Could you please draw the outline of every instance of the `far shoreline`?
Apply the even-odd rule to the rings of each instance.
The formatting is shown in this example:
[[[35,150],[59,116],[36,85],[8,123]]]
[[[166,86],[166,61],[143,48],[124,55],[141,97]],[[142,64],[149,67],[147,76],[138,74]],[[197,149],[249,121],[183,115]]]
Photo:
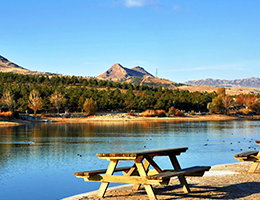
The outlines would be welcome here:
[[[148,117],[134,116],[130,116],[125,113],[120,113],[116,114],[112,113],[113,114],[100,115],[96,115],[84,117],[67,118],[65,117],[58,117],[40,118],[36,121],[20,120],[21,119],[6,121],[0,121],[0,127],[15,126],[30,124],[41,123],[76,123],[114,123],[116,122],[121,123],[127,123],[131,122],[133,123],[156,122],[183,122],[187,121],[188,122],[211,121],[219,121],[242,120],[260,120],[260,115],[246,116],[242,115],[236,116],[231,116],[219,114],[201,115],[192,115],[181,117],[173,116],[175,117]]]

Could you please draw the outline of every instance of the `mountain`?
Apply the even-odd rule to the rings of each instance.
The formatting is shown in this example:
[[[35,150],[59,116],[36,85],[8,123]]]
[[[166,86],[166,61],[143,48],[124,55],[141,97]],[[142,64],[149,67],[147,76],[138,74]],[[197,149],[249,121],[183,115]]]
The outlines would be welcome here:
[[[112,66],[105,72],[96,77],[99,78],[117,78],[117,79],[133,77],[140,77],[149,76],[154,77],[153,75],[148,72],[143,68],[139,66],[137,66],[131,69],[124,67],[121,64],[117,63]]]
[[[255,77],[250,77],[252,78],[240,79],[230,80],[212,79],[208,78],[206,79],[196,80],[185,82],[185,84],[194,86],[203,85],[219,87],[221,86],[226,87],[239,87],[237,86],[244,87],[251,87],[260,88],[260,79]]]

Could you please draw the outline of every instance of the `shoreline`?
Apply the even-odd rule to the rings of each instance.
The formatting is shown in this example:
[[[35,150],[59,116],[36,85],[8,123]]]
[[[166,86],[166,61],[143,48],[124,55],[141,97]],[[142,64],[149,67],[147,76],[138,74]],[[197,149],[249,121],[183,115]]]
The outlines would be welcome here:
[[[251,165],[251,162],[238,162],[236,163],[215,165],[211,167],[210,171],[205,173],[203,177],[187,177],[187,181],[191,188],[191,193],[185,195],[179,183],[177,178],[172,178],[169,186],[153,186],[158,199],[179,199],[179,198],[187,200],[194,199],[260,199],[260,169],[255,173],[248,173],[248,170]],[[148,200],[146,193],[142,187],[140,191],[134,192],[131,190],[132,184],[127,184],[125,185],[117,186],[109,188],[108,189],[105,195],[105,199],[111,200],[118,199],[139,199]],[[89,199],[93,200],[97,200],[101,199],[95,196],[98,191],[92,191],[85,193],[79,194],[64,198],[61,200],[85,200]]]
[[[119,114],[110,113],[108,114],[102,115],[97,115],[85,117],[79,117],[71,118],[59,117],[41,118],[40,117],[38,121],[34,121],[15,119],[8,121],[0,121],[0,127],[12,126],[16,126],[29,124],[40,123],[102,123],[110,123],[114,122],[127,123],[131,122],[135,123],[156,122],[183,122],[188,121],[186,122],[209,121],[218,121],[241,120],[260,120],[260,116],[259,115],[249,116],[232,116],[216,114],[210,115],[197,115],[180,117],[174,116],[176,117],[148,117],[134,116],[130,116],[125,113],[117,113]]]

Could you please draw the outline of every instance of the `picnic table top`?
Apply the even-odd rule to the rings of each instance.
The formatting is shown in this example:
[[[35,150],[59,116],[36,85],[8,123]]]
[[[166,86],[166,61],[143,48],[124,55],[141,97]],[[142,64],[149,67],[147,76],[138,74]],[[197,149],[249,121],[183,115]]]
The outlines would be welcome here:
[[[237,154],[234,155],[235,158],[245,157],[253,155],[256,156],[258,153],[258,151],[248,151],[244,152]]]
[[[123,152],[105,153],[100,153],[95,155],[99,157],[99,158],[106,157],[132,157],[145,156],[147,155],[152,156],[150,155],[156,156],[171,155],[169,154],[179,155],[183,152],[186,152],[188,148],[189,147],[183,147],[181,148],[176,148],[158,149],[147,150],[129,151]]]

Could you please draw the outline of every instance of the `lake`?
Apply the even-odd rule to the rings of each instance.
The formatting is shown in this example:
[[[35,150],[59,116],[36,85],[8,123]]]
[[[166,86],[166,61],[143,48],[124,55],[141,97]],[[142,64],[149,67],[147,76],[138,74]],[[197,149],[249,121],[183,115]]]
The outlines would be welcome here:
[[[109,163],[107,160],[99,160],[95,153],[164,148],[187,147],[189,148],[187,152],[180,155],[178,158],[182,167],[187,167],[195,165],[214,165],[238,162],[233,155],[237,153],[255,148],[259,149],[259,146],[255,144],[254,140],[260,139],[260,121],[237,121],[203,122],[162,122],[156,123],[142,122],[138,123],[134,122],[91,123],[83,124],[46,124],[24,125],[16,127],[0,127],[0,199],[38,200],[42,199],[45,200],[60,199],[82,193],[98,189],[101,183],[90,182],[86,182],[81,178],[77,178],[72,174],[75,172],[95,169],[106,168]],[[160,164],[166,168],[171,166],[167,159],[160,158],[156,158]],[[119,166],[123,166],[126,164],[121,162]]]

